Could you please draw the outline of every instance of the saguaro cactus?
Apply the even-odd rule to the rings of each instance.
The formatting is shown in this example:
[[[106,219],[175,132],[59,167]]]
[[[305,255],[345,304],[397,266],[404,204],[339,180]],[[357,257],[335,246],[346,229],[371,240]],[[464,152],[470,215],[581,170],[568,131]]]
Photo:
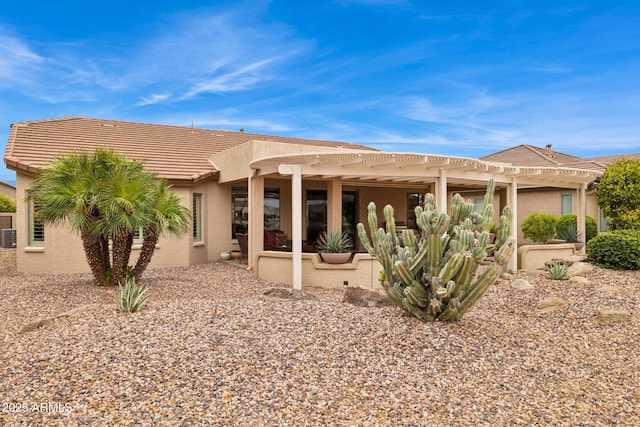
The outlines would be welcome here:
[[[362,223],[357,224],[359,238],[369,253],[377,258],[383,267],[379,279],[382,286],[392,301],[404,311],[425,321],[458,321],[486,292],[495,281],[513,252],[514,242],[510,229],[512,213],[509,207],[505,207],[499,221],[498,232],[494,243],[489,243],[489,231],[493,225],[493,207],[494,181],[489,180],[482,210],[478,213],[473,202],[465,200],[457,193],[452,199],[450,215],[438,211],[435,206],[435,196],[427,193],[423,206],[415,207],[416,219],[419,230],[419,236],[412,230],[403,230],[400,238],[396,232],[393,206],[387,205],[383,209],[387,229],[379,228],[375,205],[372,201],[368,207],[369,235]],[[487,262],[489,254],[493,254],[493,261]]]

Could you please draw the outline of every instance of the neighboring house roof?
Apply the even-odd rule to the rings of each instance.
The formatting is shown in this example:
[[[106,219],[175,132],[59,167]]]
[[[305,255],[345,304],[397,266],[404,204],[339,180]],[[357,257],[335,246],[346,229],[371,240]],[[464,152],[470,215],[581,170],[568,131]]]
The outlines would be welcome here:
[[[16,187],[13,185],[4,181],[0,181],[0,193],[1,193],[15,200],[16,194]]]
[[[607,167],[616,162],[625,159],[636,159],[640,160],[640,153],[625,154],[587,158],[579,157],[551,150],[550,144],[543,148],[523,144],[484,156],[479,159],[489,161],[496,161],[510,163],[516,166],[559,166],[603,172]]]
[[[208,160],[211,155],[253,140],[378,151],[369,147],[347,143],[275,136],[184,127],[79,117],[67,117],[55,119],[17,123],[12,125],[4,158],[8,167],[15,170],[30,173],[34,173],[60,156],[74,152],[91,152],[98,148],[109,148],[137,159],[143,160],[149,169],[166,179],[196,182],[216,175],[219,171]]]
[[[489,161],[510,163],[519,166],[543,166],[550,167],[569,164],[581,159],[575,156],[551,150],[550,144],[543,148],[523,144],[484,156],[479,159]]]

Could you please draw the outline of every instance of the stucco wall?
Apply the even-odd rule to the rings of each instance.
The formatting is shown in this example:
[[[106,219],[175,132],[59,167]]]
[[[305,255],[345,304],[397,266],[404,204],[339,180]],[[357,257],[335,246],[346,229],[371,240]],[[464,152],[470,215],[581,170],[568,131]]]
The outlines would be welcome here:
[[[319,254],[302,253],[302,272],[303,288],[313,286],[332,288],[342,288],[348,286],[355,287],[374,288],[379,287],[378,279],[381,266],[379,262],[367,254],[355,254],[352,262],[345,264],[327,264],[321,261]],[[284,252],[268,252],[259,253],[255,270],[259,278],[272,282],[292,285],[292,254]]]
[[[27,204],[23,200],[33,179],[21,174],[17,174],[17,193],[21,195],[17,208],[15,226],[17,230],[17,265],[18,271],[35,274],[83,273],[90,272],[79,235],[74,233],[67,227],[45,227],[45,241],[43,247],[27,247],[28,230],[27,217]],[[151,262],[149,268],[184,266],[189,265],[190,259],[200,259],[206,263],[206,247],[197,248],[192,251],[188,250],[192,243],[191,231],[185,236],[180,239],[161,236]],[[173,187],[174,191],[180,196],[187,207],[191,209],[191,191],[189,187]],[[134,246],[131,255],[130,264],[135,264],[139,252],[139,246]]]

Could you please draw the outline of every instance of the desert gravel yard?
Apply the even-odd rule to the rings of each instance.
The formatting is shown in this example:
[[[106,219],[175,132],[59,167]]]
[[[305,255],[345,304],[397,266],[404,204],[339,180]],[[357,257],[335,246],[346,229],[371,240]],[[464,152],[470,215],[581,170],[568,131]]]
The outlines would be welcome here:
[[[456,324],[426,324],[405,315],[396,307],[364,308],[341,302],[344,290],[306,289],[318,297],[318,301],[277,301],[261,299],[264,288],[275,285],[257,279],[248,271],[220,262],[187,268],[151,270],[144,276],[152,297],[147,308],[136,314],[117,313],[113,302],[116,289],[95,287],[89,275],[32,276],[15,273],[14,251],[0,252],[0,322],[3,342],[0,387],[0,425],[13,426],[155,426],[164,425],[295,426],[530,426],[640,426],[640,273],[596,270],[587,275],[588,283],[546,280],[542,274],[518,275],[535,286],[529,290],[512,289],[512,280],[501,279],[469,314]],[[90,304],[87,310],[74,316],[57,319],[31,332],[18,333],[23,324]],[[598,310],[609,308],[630,311],[631,320],[602,324],[596,316]],[[565,309],[544,314],[536,305],[545,297],[560,297],[570,305]]]

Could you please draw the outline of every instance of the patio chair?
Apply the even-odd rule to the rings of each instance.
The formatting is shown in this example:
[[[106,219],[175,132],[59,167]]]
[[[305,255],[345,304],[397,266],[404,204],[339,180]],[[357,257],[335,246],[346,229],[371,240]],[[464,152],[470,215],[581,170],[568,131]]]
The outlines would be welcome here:
[[[242,264],[242,259],[246,259],[248,265],[248,234],[236,233],[236,238],[237,238],[240,249],[241,257],[240,255],[239,263]]]

